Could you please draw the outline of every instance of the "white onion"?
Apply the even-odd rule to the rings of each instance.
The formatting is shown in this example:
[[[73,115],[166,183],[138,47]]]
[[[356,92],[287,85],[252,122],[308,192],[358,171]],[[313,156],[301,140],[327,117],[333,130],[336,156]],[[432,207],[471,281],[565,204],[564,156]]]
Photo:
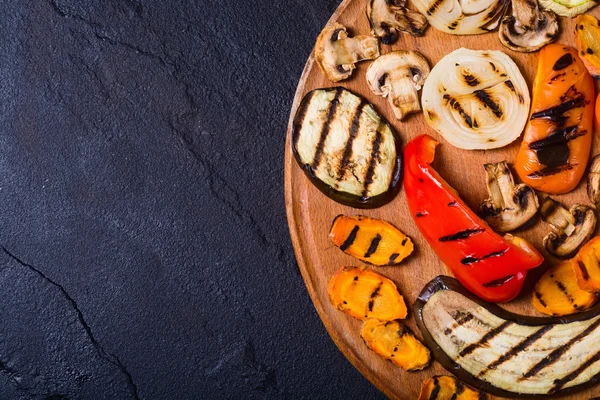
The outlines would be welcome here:
[[[423,14],[434,28],[447,33],[457,35],[465,35],[486,33],[496,29],[507,8],[509,0],[413,0],[413,3],[419,12]]]
[[[426,121],[452,145],[462,149],[490,149],[502,147],[512,142],[520,136],[527,122],[530,104],[530,98],[526,82],[516,65],[509,56],[500,51],[478,51],[461,48],[444,57],[431,71],[423,89],[422,106]]]

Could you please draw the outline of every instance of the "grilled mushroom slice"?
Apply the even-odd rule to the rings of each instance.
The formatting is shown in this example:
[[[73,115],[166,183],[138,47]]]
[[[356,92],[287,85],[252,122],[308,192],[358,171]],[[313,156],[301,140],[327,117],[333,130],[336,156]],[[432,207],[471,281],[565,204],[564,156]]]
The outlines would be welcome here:
[[[506,47],[514,51],[521,52],[533,52],[554,41],[558,38],[560,30],[557,18],[553,11],[541,11],[536,0],[512,0],[512,14],[503,18],[499,32],[499,37],[502,44]]]
[[[600,206],[600,154],[594,157],[591,162],[590,170],[588,175],[587,186],[587,191],[589,199],[598,210]]]
[[[574,255],[582,245],[586,243],[594,232],[596,224],[596,216],[592,208],[584,205],[578,204],[573,205],[568,211],[558,202],[547,196],[542,203],[540,211],[543,220],[551,225],[555,232],[549,233],[544,239],[544,246],[549,253],[559,258],[568,258]]]
[[[349,38],[346,28],[337,22],[326,26],[317,39],[315,47],[315,58],[326,78],[332,82],[337,82],[346,79],[350,77],[355,67],[355,63],[360,61],[374,59],[379,56],[379,43],[377,38],[373,36],[363,35]]]
[[[367,15],[371,25],[372,33],[380,38],[383,44],[393,44],[398,38],[398,32],[405,32],[415,36],[423,36],[425,30],[428,24],[426,18],[418,12],[410,10],[406,8],[406,0],[371,0],[367,7]]]
[[[368,85],[374,94],[387,98],[397,119],[401,120],[409,113],[420,111],[421,108],[418,96],[418,92],[421,88],[429,74],[430,70],[427,60],[419,53],[415,51],[393,51],[378,58],[370,65],[366,75]]]
[[[510,232],[520,227],[529,221],[536,213],[539,207],[537,196],[531,187],[525,184],[515,185],[512,174],[508,167],[506,160],[498,163],[484,165],[487,176],[487,189],[490,197],[483,202],[480,207],[483,218],[495,229],[502,232]]]

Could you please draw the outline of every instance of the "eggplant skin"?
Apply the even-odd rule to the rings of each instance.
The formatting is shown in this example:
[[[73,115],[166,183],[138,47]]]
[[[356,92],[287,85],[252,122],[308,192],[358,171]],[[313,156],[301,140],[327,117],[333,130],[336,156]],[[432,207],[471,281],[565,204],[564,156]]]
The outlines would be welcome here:
[[[530,317],[512,313],[494,304],[483,301],[466,290],[456,279],[446,276],[437,276],[425,286],[412,307],[418,327],[422,333],[425,343],[432,353],[435,360],[439,362],[443,367],[465,383],[482,391],[500,397],[525,399],[556,398],[572,394],[589,388],[600,382],[600,374],[595,375],[584,383],[566,388],[551,394],[526,394],[508,391],[499,388],[472,375],[449,357],[436,342],[426,327],[423,314],[423,309],[431,297],[439,291],[448,290],[458,293],[481,306],[494,315],[506,321],[517,324],[534,327],[541,327],[545,325],[557,325],[588,320],[598,316],[600,312],[600,302],[587,311],[562,317]]]
[[[400,191],[402,174],[402,148],[400,139],[391,126],[380,113],[376,111],[375,107],[361,96],[345,88],[339,86],[330,88],[318,89],[314,89],[306,94],[300,104],[296,112],[293,123],[292,132],[292,151],[297,162],[313,185],[329,198],[341,204],[359,209],[371,209],[380,207],[392,201]],[[324,182],[316,176],[313,166],[309,163],[303,162],[296,145],[300,132],[303,118],[302,111],[306,109],[314,93],[319,91],[332,92],[338,91],[347,92],[359,98],[365,106],[370,106],[378,115],[382,123],[392,132],[396,156],[394,160],[394,167],[391,176],[391,180],[388,189],[384,192],[375,196],[361,196],[338,190]]]

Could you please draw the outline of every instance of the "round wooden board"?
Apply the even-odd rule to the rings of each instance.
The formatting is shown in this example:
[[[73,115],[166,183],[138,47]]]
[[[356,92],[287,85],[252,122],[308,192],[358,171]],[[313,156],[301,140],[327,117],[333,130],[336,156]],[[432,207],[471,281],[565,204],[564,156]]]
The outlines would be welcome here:
[[[421,382],[434,375],[449,374],[436,362],[422,372],[405,372],[369,350],[360,337],[361,322],[335,309],[328,300],[327,287],[330,278],[343,266],[363,265],[360,261],[346,255],[333,245],[327,235],[334,217],[340,214],[353,215],[365,215],[389,221],[411,237],[415,244],[414,254],[398,266],[372,268],[396,282],[408,305],[412,304],[425,284],[438,275],[452,275],[418,231],[409,212],[403,190],[391,203],[378,209],[360,210],[341,205],[328,198],[312,185],[294,159],[290,143],[292,120],[302,98],[309,90],[341,85],[365,97],[392,125],[404,145],[413,138],[426,132],[440,142],[436,155],[435,168],[450,185],[456,189],[471,208],[475,209],[486,196],[484,164],[504,160],[513,163],[521,139],[504,148],[487,151],[468,151],[454,148],[426,124],[422,114],[415,114],[403,122],[395,120],[386,99],[373,95],[367,87],[365,76],[370,61],[359,63],[350,79],[336,84],[327,81],[314,61],[314,51],[307,62],[296,92],[288,126],[285,155],[285,192],[288,221],[292,240],[300,270],[312,300],[329,333],[339,348],[358,370],[391,399],[417,399],[420,392]],[[394,45],[382,45],[381,53],[403,49],[417,50],[424,54],[432,66],[448,53],[461,47],[484,50],[502,50],[514,59],[525,77],[531,90],[537,64],[537,54],[524,54],[512,52],[501,45],[496,32],[478,36],[455,36],[446,34],[429,27],[424,38],[402,35]],[[530,301],[531,285],[547,268],[559,262],[543,250],[542,239],[551,229],[539,219],[533,226],[516,234],[531,241],[547,257],[544,265],[529,274],[526,286],[518,299],[504,306],[508,309],[523,314],[535,314]],[[346,26],[353,35],[368,34],[370,29],[366,14],[367,0],[344,0],[329,21],[336,21]],[[576,190],[568,194],[554,197],[569,206],[576,202],[588,204],[584,177]],[[562,32],[559,43],[575,46],[574,31],[575,19],[560,18]],[[600,386],[565,398],[583,400],[600,395]],[[406,322],[419,337],[413,316],[409,314]],[[594,137],[592,154],[599,154],[600,142]],[[600,7],[589,12],[600,18]]]

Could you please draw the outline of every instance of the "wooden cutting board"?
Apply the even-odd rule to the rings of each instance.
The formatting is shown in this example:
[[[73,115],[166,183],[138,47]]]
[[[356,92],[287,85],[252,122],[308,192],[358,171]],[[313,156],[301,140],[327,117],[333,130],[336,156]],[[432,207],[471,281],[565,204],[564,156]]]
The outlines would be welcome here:
[[[293,117],[302,98],[309,90],[341,85],[365,97],[393,126],[404,145],[414,137],[426,133],[440,142],[433,165],[444,179],[459,192],[468,205],[475,210],[487,196],[483,164],[505,160],[512,164],[516,156],[520,139],[505,148],[486,151],[470,151],[454,148],[424,122],[423,114],[415,114],[403,122],[395,120],[386,99],[373,95],[367,86],[365,76],[370,61],[359,63],[350,80],[334,84],[326,80],[315,62],[313,52],[308,59],[297,89],[289,120],[285,153],[285,192],[288,221],[292,240],[299,267],[311,298],[325,326],[338,347],[359,371],[391,399],[417,399],[420,392],[421,382],[434,375],[450,373],[436,362],[422,372],[405,372],[369,350],[360,337],[361,322],[335,309],[328,300],[327,286],[330,279],[342,266],[359,266],[361,262],[343,253],[331,243],[328,234],[334,217],[340,214],[353,215],[365,215],[389,221],[411,237],[416,246],[414,254],[398,266],[372,268],[394,281],[410,306],[424,286],[437,275],[451,275],[419,232],[409,213],[403,189],[392,202],[378,209],[360,210],[338,204],[324,195],[310,183],[293,157],[290,141]],[[455,36],[446,34],[429,27],[424,38],[402,35],[394,45],[382,45],[381,53],[404,49],[418,50],[428,59],[432,67],[445,55],[461,47],[483,50],[501,50],[511,56],[521,70],[531,90],[537,64],[537,54],[523,54],[510,51],[502,46],[496,32],[478,36]],[[533,226],[516,234],[532,242],[547,257],[544,265],[530,273],[525,287],[520,297],[504,307],[518,313],[535,315],[530,299],[532,285],[542,272],[558,261],[546,253],[542,245],[543,238],[550,230],[549,226],[539,219]],[[367,0],[344,0],[329,20],[339,22],[348,28],[353,35],[368,34],[370,29],[366,14]],[[568,194],[553,197],[569,206],[576,202],[589,204],[584,177],[576,190]],[[574,29],[575,19],[560,18],[562,33],[559,43],[575,46]],[[583,400],[600,395],[600,385],[590,390],[565,398]],[[409,314],[406,322],[420,338],[413,316]],[[594,137],[592,155],[600,152],[600,142]],[[590,13],[600,18],[600,6]]]

